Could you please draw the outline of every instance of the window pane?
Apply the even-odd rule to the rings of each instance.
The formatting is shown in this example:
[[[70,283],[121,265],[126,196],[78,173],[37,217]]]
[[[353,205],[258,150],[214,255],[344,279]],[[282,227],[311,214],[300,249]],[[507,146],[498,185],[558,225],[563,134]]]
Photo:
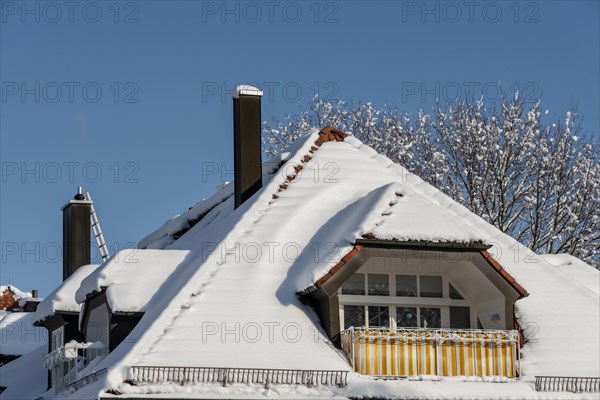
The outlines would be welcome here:
[[[410,275],[396,275],[396,296],[417,297],[417,285],[416,276]]]
[[[464,299],[464,297],[456,290],[452,284],[449,284],[449,297],[452,299]]]
[[[384,306],[368,306],[369,316],[369,327],[389,327],[389,308]]]
[[[342,286],[342,294],[357,295],[365,295],[365,275],[361,273],[356,273],[349,278]]]
[[[441,312],[440,308],[428,308],[422,307],[424,308],[420,308],[420,322],[421,322],[420,326],[423,328],[441,328]]]
[[[383,274],[368,274],[368,295],[377,296],[389,296],[389,275]]]
[[[454,329],[470,329],[470,307],[458,307],[450,306],[450,327]]]
[[[354,326],[355,327],[361,327],[365,326],[365,322],[364,307],[360,306],[344,305],[344,329]]]
[[[421,297],[442,297],[442,278],[439,276],[420,276],[420,293]]]
[[[396,316],[397,327],[418,327],[417,318],[417,311],[416,307],[397,307],[396,310],[397,315]]]

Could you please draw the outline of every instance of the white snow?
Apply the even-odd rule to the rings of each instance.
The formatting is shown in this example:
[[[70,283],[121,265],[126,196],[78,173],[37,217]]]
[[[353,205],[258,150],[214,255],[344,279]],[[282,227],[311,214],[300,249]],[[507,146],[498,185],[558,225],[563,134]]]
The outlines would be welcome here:
[[[183,230],[189,229],[191,226],[190,221],[195,220],[220,204],[233,194],[233,183],[222,185],[211,197],[196,204],[184,213],[180,215],[176,215],[166,222],[158,229],[141,240],[138,245],[139,249],[150,248],[163,248],[170,244],[174,241],[173,235]]]
[[[9,291],[12,292],[16,300],[21,300],[19,299],[25,298],[32,297],[32,293],[30,292],[26,292],[19,290],[19,289],[12,285],[0,285],[0,295],[2,295],[5,291]]]
[[[259,89],[253,86],[249,85],[238,85],[232,94],[232,98],[237,98],[241,95],[245,95],[262,96],[263,92]]]
[[[125,249],[116,254],[82,280],[81,284],[75,295],[76,303],[84,303],[88,295],[100,292],[105,289],[109,307],[114,312],[144,312],[150,299],[154,296],[180,263],[189,255],[190,251],[173,251],[130,249]]]
[[[38,306],[33,317],[33,321],[37,322],[42,321],[48,317],[54,315],[55,311],[72,312],[80,312],[80,306],[75,299],[75,293],[84,278],[98,268],[98,264],[91,264],[82,266],[75,270],[72,275],[67,278],[62,284],[47,296]]]
[[[373,209],[382,210],[380,220],[370,232],[378,239],[409,241],[450,242],[468,243],[479,241],[484,237],[476,229],[463,223],[459,218],[450,214],[429,200],[408,187],[404,187],[399,184],[394,184],[384,199],[394,199],[394,194],[401,194],[391,203],[378,205]],[[423,223],[423,221],[435,221],[435,223]]]
[[[594,268],[580,259],[569,254],[544,254],[539,257],[550,263],[566,273],[570,278],[574,279],[582,285],[596,294],[600,295],[600,271]]]
[[[217,186],[217,190],[212,196],[197,203],[191,207],[185,212],[174,216],[163,224],[160,228],[143,238],[138,244],[138,248],[143,249],[163,249],[175,242],[174,235],[182,233],[184,234],[191,229],[197,230],[204,229],[214,222],[222,219],[228,215],[233,211],[233,197],[234,186],[233,182],[227,182]],[[273,172],[278,170],[280,165],[289,159],[292,153],[296,151],[299,143],[295,142],[285,151],[271,158],[263,164],[262,172],[263,174],[263,182],[269,182],[273,177]],[[279,169],[279,174],[284,174],[293,173],[293,166],[286,168]]]
[[[88,293],[107,287],[111,302],[132,301],[136,309],[148,308],[136,330],[97,367],[110,367],[108,375],[93,388],[133,390],[123,383],[131,365],[155,365],[350,370],[349,365],[342,354],[329,343],[314,313],[296,298],[296,293],[313,284],[348,252],[356,239],[368,232],[385,239],[482,242],[494,245],[490,251],[496,260],[530,292],[530,296],[517,302],[516,313],[528,341],[524,348],[520,367],[525,381],[513,383],[463,382],[383,382],[352,374],[351,384],[339,394],[347,395],[422,398],[478,398],[483,395],[494,398],[549,398],[553,395],[534,392],[530,383],[533,375],[600,376],[599,297],[591,290],[584,290],[580,282],[502,233],[430,185],[379,155],[356,139],[324,144],[312,155],[309,151],[317,137],[317,131],[313,131],[292,145],[285,155],[287,163],[266,181],[262,189],[235,211],[231,200],[198,204],[205,217],[177,240],[168,240],[167,250],[138,250],[143,262],[133,266],[110,261],[84,281],[76,296],[81,302]],[[155,286],[140,294],[131,282],[154,275],[161,268],[178,270],[161,286],[160,295],[152,296],[157,290]],[[148,245],[173,233],[173,229],[160,229],[140,244]],[[285,182],[295,165],[304,165],[292,182]],[[167,386],[164,391],[188,391],[192,389],[182,386]],[[185,225],[177,218],[172,223],[178,228]],[[306,155],[313,156],[305,165],[300,162]],[[241,394],[233,389],[224,396]],[[284,182],[288,188],[278,190]]]
[[[16,355],[20,356],[29,352],[43,344],[47,343],[48,339],[47,329],[33,326],[33,313],[25,312],[14,312],[8,314],[0,320],[0,354],[9,355]]]
[[[37,346],[34,350],[0,367],[0,386],[8,388],[0,394],[0,399],[5,400],[33,400],[46,391],[48,370],[44,366],[44,358],[47,353],[47,344]]]
[[[18,303],[19,304],[19,308],[24,308],[27,303],[41,303],[43,300],[43,298],[37,297],[24,297],[26,298],[21,298]]]

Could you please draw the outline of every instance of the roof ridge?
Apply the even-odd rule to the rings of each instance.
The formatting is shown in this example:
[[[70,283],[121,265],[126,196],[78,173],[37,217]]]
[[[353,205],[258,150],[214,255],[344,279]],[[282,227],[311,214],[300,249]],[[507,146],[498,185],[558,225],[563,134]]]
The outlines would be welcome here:
[[[305,154],[300,160],[300,163],[302,163],[294,166],[294,175],[286,175],[286,180],[280,186],[279,184],[278,193],[286,189],[290,183],[293,183],[297,175],[303,168],[301,164],[305,164],[312,159],[311,153],[312,154],[322,146],[325,142],[337,142],[344,141],[345,138],[349,136],[348,134],[331,126],[327,126],[318,132],[318,137],[314,144],[309,150],[309,154]],[[272,194],[272,199],[275,200],[280,197],[276,194]]]

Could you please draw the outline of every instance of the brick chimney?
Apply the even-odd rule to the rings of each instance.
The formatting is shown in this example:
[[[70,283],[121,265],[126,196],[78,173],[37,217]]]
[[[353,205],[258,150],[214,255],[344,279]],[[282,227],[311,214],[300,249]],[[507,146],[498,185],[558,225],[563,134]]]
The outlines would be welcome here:
[[[262,187],[261,130],[261,98],[264,93],[255,87],[247,85],[238,85],[233,94],[234,134],[234,201],[236,209]]]
[[[90,246],[91,242],[90,237],[90,233],[91,225],[90,220],[91,206],[92,202],[85,199],[80,186],[73,200],[71,200],[62,207],[63,219],[63,281],[67,279],[74,271],[80,267],[91,263]]]

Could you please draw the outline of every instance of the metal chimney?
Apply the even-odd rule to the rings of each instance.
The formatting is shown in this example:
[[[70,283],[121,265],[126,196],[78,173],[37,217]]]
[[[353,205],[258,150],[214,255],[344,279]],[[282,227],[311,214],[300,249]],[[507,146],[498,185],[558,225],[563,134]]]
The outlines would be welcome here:
[[[67,279],[77,268],[91,263],[90,246],[91,242],[90,237],[90,233],[91,225],[90,220],[91,206],[92,202],[85,199],[80,186],[73,200],[71,200],[62,207],[63,217],[63,281]]]
[[[258,191],[262,186],[261,130],[261,98],[264,93],[255,87],[247,85],[236,86],[233,96],[234,127],[234,203],[236,208]]]

